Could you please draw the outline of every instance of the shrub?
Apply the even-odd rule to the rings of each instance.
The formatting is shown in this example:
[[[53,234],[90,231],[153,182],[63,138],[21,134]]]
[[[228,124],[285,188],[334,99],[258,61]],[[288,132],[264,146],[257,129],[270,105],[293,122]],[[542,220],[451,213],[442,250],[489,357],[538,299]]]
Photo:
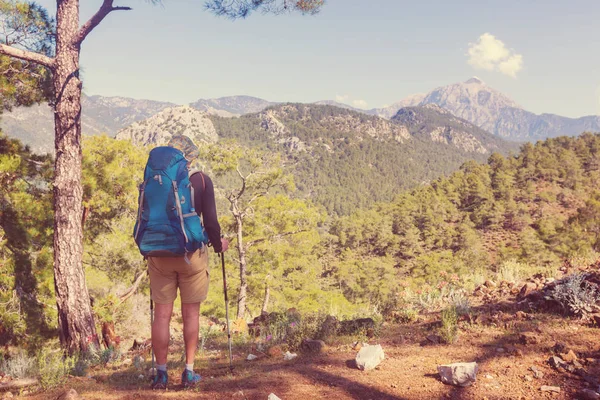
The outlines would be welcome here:
[[[37,366],[40,384],[42,388],[46,389],[58,386],[64,383],[76,364],[75,358],[71,357],[67,357],[60,351],[55,351],[44,349],[39,352],[36,358],[37,362]]]
[[[444,343],[450,344],[455,343],[458,337],[458,315],[457,310],[455,306],[451,306],[441,311],[441,323],[442,325],[440,329],[439,334],[442,339]]]
[[[594,310],[600,300],[600,291],[585,279],[589,274],[573,274],[561,280],[551,289],[547,295],[547,299],[556,301],[561,307],[566,314],[573,315],[585,319],[589,319]]]
[[[25,352],[21,351],[12,357],[0,360],[0,372],[1,372],[15,379],[19,378],[23,378],[30,377],[36,374],[36,362],[35,358],[29,357]]]

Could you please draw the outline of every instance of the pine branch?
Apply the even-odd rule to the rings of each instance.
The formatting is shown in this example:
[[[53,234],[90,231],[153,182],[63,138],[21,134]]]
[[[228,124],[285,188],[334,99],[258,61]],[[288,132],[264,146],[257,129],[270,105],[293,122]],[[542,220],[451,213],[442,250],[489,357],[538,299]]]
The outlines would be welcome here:
[[[80,28],[76,36],[75,36],[73,44],[79,47],[83,41],[87,36],[108,14],[113,11],[123,11],[132,10],[132,8],[130,7],[113,6],[113,0],[104,0],[102,5],[98,11]]]
[[[0,44],[0,54],[19,59],[36,63],[47,67],[54,70],[54,64],[55,60],[45,55],[30,51],[26,50],[19,49],[8,45]]]

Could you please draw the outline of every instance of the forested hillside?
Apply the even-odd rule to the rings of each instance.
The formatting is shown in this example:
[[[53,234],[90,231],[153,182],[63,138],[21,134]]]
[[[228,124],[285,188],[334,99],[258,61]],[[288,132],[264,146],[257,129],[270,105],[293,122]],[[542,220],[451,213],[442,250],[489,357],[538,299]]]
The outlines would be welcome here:
[[[401,191],[426,183],[440,176],[453,172],[465,161],[471,159],[483,161],[494,151],[505,153],[517,148],[516,144],[505,142],[458,118],[438,108],[412,108],[410,112],[419,116],[416,120],[400,119],[390,122],[380,118],[326,105],[287,104],[270,108],[261,113],[234,118],[211,117],[220,138],[232,138],[247,146],[256,146],[284,154],[286,169],[293,173],[298,190],[298,195],[309,198],[325,207],[329,213],[343,215],[359,208],[365,208],[379,201],[390,201]]]
[[[385,293],[391,300],[398,285],[448,284],[451,273],[465,284],[481,283],[492,271],[516,274],[551,273],[566,259],[585,258],[600,251],[600,194],[598,183],[600,176],[600,136],[587,133],[577,138],[562,137],[525,145],[517,156],[507,158],[495,153],[485,163],[467,162],[456,173],[399,196],[393,201],[335,220],[331,229],[333,248],[328,269],[342,280],[346,297],[361,297],[365,287],[354,283],[362,273],[364,280],[376,271],[391,278],[379,280],[380,300],[385,303]]]

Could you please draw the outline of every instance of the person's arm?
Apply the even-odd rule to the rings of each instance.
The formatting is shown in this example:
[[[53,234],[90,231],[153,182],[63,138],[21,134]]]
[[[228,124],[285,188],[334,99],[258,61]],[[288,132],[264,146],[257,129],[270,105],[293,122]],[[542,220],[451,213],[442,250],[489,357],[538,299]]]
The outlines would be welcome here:
[[[217,253],[222,252],[221,229],[218,220],[214,191],[214,187],[211,179],[206,175],[202,173],[194,173],[190,179],[195,191],[195,201],[196,211],[202,218],[203,224],[208,236],[209,241]],[[204,177],[204,183],[202,180]]]

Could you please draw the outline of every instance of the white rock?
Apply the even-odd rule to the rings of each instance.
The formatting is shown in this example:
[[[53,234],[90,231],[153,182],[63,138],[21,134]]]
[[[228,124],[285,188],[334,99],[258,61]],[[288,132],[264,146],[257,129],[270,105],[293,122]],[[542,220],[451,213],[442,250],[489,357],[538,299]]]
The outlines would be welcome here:
[[[268,400],[281,400],[280,398],[273,393],[270,393],[267,399]]]
[[[297,357],[297,354],[295,353],[290,353],[288,350],[284,355],[284,359],[285,361],[289,361]]]
[[[381,345],[369,345],[367,346],[363,346],[358,353],[355,359],[357,367],[361,370],[371,370],[377,367],[385,357],[383,350]]]
[[[258,357],[256,355],[252,354],[248,354],[247,358],[245,358],[249,361],[252,361],[257,359]]]
[[[462,387],[470,385],[476,381],[476,375],[478,368],[477,362],[472,362],[470,363],[457,363],[445,365],[441,365],[437,367],[439,373],[442,381],[444,383]]]

